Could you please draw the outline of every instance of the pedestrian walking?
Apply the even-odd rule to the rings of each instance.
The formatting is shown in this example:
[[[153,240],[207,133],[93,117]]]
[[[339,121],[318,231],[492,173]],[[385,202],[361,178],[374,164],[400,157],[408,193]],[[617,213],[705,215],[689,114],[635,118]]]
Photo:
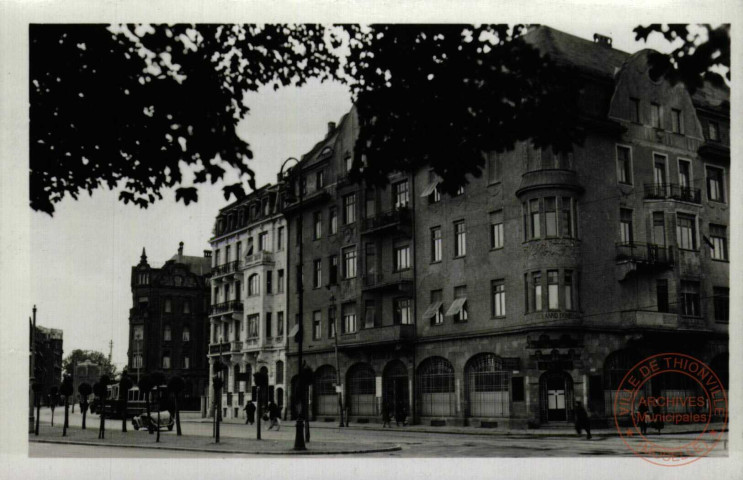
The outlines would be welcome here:
[[[586,438],[591,440],[592,436],[590,430],[590,424],[587,412],[580,402],[576,400],[574,409],[575,419],[575,427],[579,437],[582,433],[582,429],[586,431]]]
[[[251,425],[254,423],[255,419],[256,406],[255,405],[252,401],[248,401],[245,406],[244,409],[246,412],[246,424],[250,424]]]
[[[280,414],[278,406],[272,400],[268,406],[268,412],[270,423],[268,429],[269,431],[275,426],[277,430],[280,430],[280,422],[279,418]]]
[[[400,426],[401,422],[405,427],[407,424],[407,410],[405,404],[398,404],[395,411],[395,417],[397,426]]]
[[[386,427],[391,428],[391,417],[389,409],[389,405],[387,402],[383,402],[382,405],[382,411],[383,429],[386,425]]]
[[[639,408],[638,406],[638,418],[640,426],[641,434],[646,436],[647,432],[648,420],[649,420],[648,409],[647,403],[641,400]]]

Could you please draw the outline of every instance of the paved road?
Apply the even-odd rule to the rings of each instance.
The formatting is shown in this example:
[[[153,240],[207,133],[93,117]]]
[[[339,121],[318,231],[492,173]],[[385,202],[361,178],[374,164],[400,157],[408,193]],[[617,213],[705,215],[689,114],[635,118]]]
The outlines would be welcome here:
[[[433,433],[418,432],[395,429],[381,431],[332,428],[312,428],[312,438],[325,441],[353,442],[361,436],[369,442],[403,446],[401,451],[363,455],[381,457],[554,457],[577,456],[633,456],[619,437],[594,437],[591,441],[581,437],[549,437],[529,435],[511,435],[507,436]],[[89,451],[87,447],[75,447],[60,445],[40,447],[32,444],[31,453],[44,456],[102,456]],[[137,457],[142,456],[177,457],[196,455],[167,451],[156,452],[107,447],[106,454]],[[225,437],[255,438],[255,426],[225,423],[221,425],[221,435]],[[279,439],[292,445],[294,436],[294,422],[286,422],[279,431],[262,431],[263,438]],[[189,422],[182,425],[184,434],[210,436],[212,432],[212,424]],[[675,445],[680,445],[692,439],[695,435],[663,435],[663,441]],[[98,415],[88,416],[89,427],[97,428],[99,420]],[[121,420],[109,420],[106,428],[121,429]],[[77,413],[70,417],[70,425],[81,425],[81,416]],[[721,444],[709,456],[723,456],[727,454]],[[55,413],[55,425],[61,425],[63,414],[61,409]],[[49,422],[50,413],[42,410],[41,422]],[[148,435],[141,431],[131,433],[135,435]],[[223,454],[207,454],[202,456],[223,456]],[[175,433],[164,433],[171,436]]]

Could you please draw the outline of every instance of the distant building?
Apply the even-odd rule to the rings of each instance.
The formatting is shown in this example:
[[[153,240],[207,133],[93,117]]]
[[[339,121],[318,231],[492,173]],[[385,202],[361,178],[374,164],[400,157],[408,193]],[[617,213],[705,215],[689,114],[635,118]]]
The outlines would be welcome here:
[[[80,401],[78,390],[79,385],[83,383],[88,383],[91,387],[98,382],[102,373],[101,366],[89,360],[82,361],[84,362],[79,363],[74,366],[73,385],[73,397],[76,403]],[[93,396],[92,392],[88,401],[91,401]]]
[[[208,298],[208,275],[210,271],[210,252],[206,251],[202,257],[183,255],[183,243],[181,242],[177,253],[160,268],[154,268],[149,265],[144,248],[139,264],[131,269],[131,283],[133,306],[130,310],[129,323],[128,371],[136,385],[138,376],[156,371],[162,371],[166,377],[181,376],[186,385],[181,406],[185,409],[199,409],[200,399],[207,386]]]
[[[59,388],[62,378],[63,338],[63,331],[59,329],[55,329],[47,328],[37,325],[35,339],[37,355],[36,359],[40,364],[35,365],[37,372],[41,377],[34,379],[42,385],[40,392],[42,400],[42,405],[49,405],[49,395],[51,388],[55,387]]]

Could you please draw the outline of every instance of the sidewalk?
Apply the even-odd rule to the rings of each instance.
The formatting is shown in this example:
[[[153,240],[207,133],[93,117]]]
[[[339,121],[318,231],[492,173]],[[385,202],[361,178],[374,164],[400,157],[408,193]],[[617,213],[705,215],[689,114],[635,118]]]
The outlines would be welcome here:
[[[448,426],[434,427],[426,425],[410,425],[403,427],[382,428],[380,424],[363,424],[351,422],[347,428],[353,430],[382,431],[395,431],[423,433],[481,435],[559,437],[574,437],[576,433],[572,425],[566,425],[562,427],[551,426],[538,429],[520,429],[486,428],[454,426]],[[666,424],[661,431],[660,435],[679,434],[688,434],[699,433],[703,431],[705,425],[674,425]],[[213,418],[201,418],[200,414],[193,412],[181,412],[181,423],[213,423]],[[620,435],[613,426],[609,428],[592,428],[592,436],[612,437]],[[340,429],[337,420],[332,422],[315,421],[310,423],[312,429],[318,428],[323,429]],[[235,424],[244,424],[245,419],[223,419],[220,423]],[[722,423],[710,423],[710,429],[716,430],[722,427]],[[281,424],[293,427],[295,421],[287,420]],[[658,431],[648,428],[648,433],[655,436]]]
[[[234,454],[267,455],[329,455],[389,452],[401,450],[401,446],[370,442],[354,442],[353,446],[345,442],[331,442],[313,441],[305,451],[293,451],[291,442],[284,439],[265,439],[261,440],[220,436],[220,444],[215,443],[213,438],[208,436],[183,435],[179,437],[173,432],[161,432],[160,442],[156,444],[156,434],[151,435],[144,431],[135,431],[131,429],[126,433],[121,432],[120,422],[114,422],[111,428],[106,428],[105,439],[98,439],[98,421],[95,426],[84,430],[78,427],[69,427],[66,436],[62,437],[62,425],[53,427],[46,425],[40,425],[39,437],[29,433],[29,442],[122,447]]]

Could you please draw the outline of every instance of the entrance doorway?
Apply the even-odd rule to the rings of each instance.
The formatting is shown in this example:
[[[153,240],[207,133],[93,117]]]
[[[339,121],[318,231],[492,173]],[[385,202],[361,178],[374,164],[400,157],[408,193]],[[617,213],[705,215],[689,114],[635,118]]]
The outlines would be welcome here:
[[[393,360],[385,368],[383,374],[383,400],[388,406],[390,415],[394,415],[400,408],[408,415],[410,414],[409,397],[409,387],[407,369],[403,363],[399,360]]]
[[[540,406],[541,420],[543,423],[554,422],[567,422],[572,421],[573,413],[573,381],[569,374],[565,372],[546,372],[540,378]]]

